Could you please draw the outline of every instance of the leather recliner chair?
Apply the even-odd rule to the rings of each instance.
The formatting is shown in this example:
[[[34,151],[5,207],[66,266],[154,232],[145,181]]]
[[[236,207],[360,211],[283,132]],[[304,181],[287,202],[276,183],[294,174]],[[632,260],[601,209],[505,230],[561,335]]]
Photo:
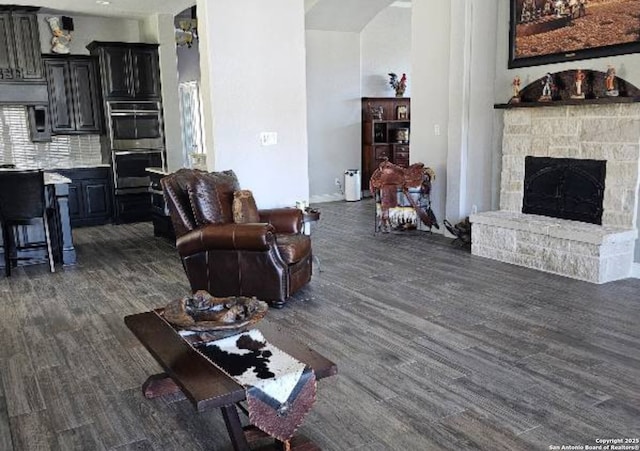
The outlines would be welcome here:
[[[231,171],[209,173],[197,170],[182,169],[162,179],[161,183],[176,235],[176,245],[193,292],[204,289],[216,297],[235,296],[253,296],[269,302],[276,308],[281,308],[288,297],[310,281],[312,272],[312,258],[310,237],[302,233],[302,212],[294,208],[258,210],[260,223],[234,223],[232,209],[234,192],[240,189],[235,173]]]

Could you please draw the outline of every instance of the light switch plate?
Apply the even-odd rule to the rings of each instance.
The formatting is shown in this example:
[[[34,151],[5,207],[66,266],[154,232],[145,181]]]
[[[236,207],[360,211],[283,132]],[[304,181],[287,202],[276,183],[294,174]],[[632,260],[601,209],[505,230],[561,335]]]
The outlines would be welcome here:
[[[262,146],[266,146],[275,145],[277,144],[277,132],[262,132],[260,135],[260,142]]]

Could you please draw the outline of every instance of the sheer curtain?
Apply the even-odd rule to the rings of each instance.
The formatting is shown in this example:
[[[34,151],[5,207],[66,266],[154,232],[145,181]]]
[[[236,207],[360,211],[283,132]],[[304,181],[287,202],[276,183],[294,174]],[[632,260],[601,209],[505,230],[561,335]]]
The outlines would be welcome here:
[[[197,81],[179,82],[180,111],[182,134],[183,156],[183,160],[186,167],[206,167],[206,163],[203,144],[203,137],[201,105],[199,86]]]

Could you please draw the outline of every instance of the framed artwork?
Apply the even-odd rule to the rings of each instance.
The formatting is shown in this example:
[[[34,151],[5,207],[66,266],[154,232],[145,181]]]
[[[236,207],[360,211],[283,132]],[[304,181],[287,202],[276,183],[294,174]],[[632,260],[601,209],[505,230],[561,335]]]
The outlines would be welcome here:
[[[407,120],[408,118],[408,109],[406,105],[398,105],[396,109],[396,119],[399,120]]]
[[[640,2],[632,0],[510,0],[509,68],[514,68],[623,54],[640,52]]]

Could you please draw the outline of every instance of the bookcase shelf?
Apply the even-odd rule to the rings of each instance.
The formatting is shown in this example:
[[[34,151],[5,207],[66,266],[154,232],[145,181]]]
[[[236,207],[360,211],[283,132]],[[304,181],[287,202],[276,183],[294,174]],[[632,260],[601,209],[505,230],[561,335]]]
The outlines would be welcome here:
[[[386,159],[395,164],[405,167],[409,166],[410,150],[410,130],[411,126],[410,113],[410,99],[401,97],[362,97],[362,136],[361,165],[362,187],[366,189],[371,176],[380,163]]]

